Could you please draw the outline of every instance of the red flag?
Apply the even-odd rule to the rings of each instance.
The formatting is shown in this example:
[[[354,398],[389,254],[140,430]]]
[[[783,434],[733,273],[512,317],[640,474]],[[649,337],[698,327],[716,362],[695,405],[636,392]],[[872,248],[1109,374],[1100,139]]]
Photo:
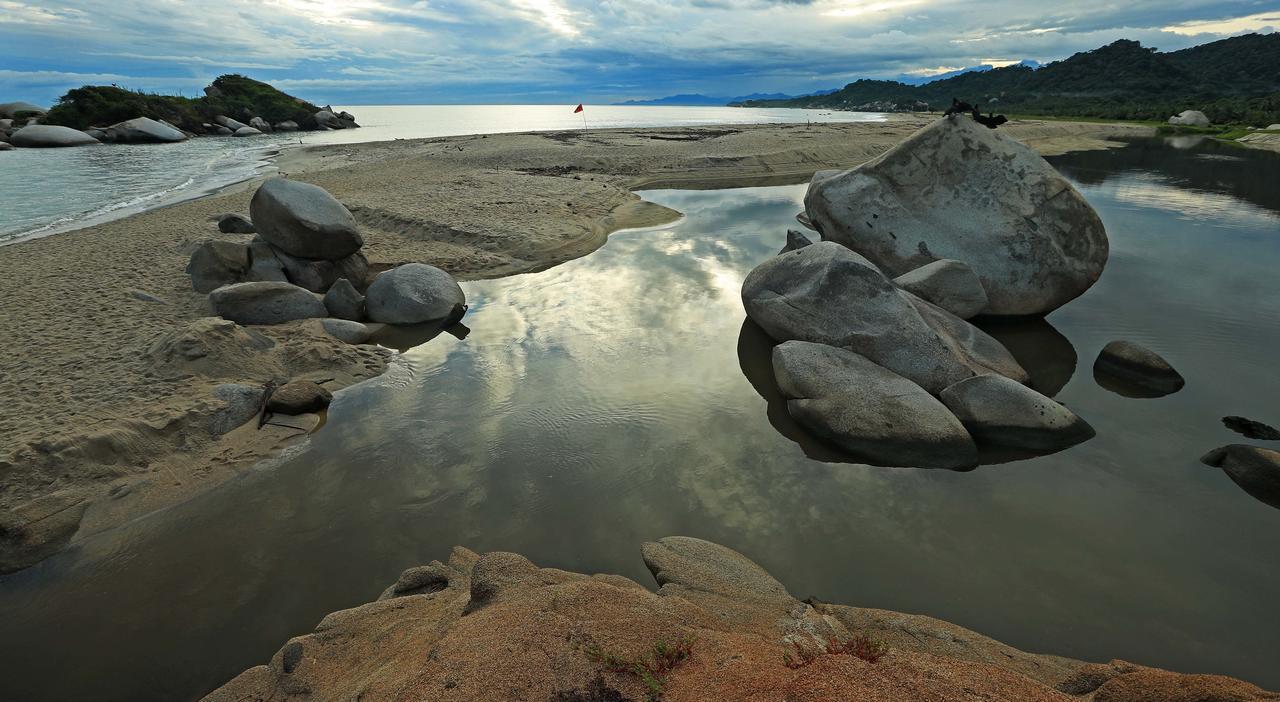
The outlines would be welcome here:
[[[584,107],[583,104],[579,104],[574,111],[574,114],[580,113],[584,111]]]

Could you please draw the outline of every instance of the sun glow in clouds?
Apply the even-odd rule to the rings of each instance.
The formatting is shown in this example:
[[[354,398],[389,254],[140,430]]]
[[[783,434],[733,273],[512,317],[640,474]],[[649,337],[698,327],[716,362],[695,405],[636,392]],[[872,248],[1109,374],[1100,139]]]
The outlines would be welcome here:
[[[1163,31],[1186,35],[1193,35],[1206,33],[1224,35],[1236,34],[1268,28],[1276,29],[1280,27],[1280,11],[1276,11],[1222,20],[1193,21],[1162,27]]]
[[[572,20],[572,14],[556,0],[512,0],[513,5],[529,13],[539,22],[556,33],[569,37],[578,36],[581,32]]]
[[[920,0],[832,0],[830,8],[823,11],[821,15],[835,17],[857,17],[869,14],[886,12],[919,4]]]

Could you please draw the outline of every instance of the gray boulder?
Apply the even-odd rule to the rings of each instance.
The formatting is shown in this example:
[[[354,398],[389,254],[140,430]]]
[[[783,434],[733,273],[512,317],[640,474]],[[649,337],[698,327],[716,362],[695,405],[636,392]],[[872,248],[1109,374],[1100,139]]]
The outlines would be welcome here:
[[[807,213],[824,239],[839,242],[863,255],[894,277],[941,259],[963,260],[978,276],[989,298],[988,315],[1043,315],[1082,294],[1099,278],[1108,257],[1108,240],[1100,218],[1076,189],[1037,153],[1000,130],[991,130],[966,117],[938,119],[879,157],[856,168],[812,182],[804,200]]]
[[[345,319],[327,318],[320,321],[326,333],[340,340],[350,344],[364,344],[372,337],[372,331],[365,325],[359,322]]]
[[[239,137],[247,137],[259,135],[263,133],[255,128],[246,126],[236,130],[232,136]]]
[[[963,319],[971,318],[983,310],[988,304],[988,298],[980,280],[970,267],[962,262],[946,259],[942,259],[925,265],[895,278],[893,282],[903,289]]]
[[[270,123],[260,117],[255,116],[249,121],[248,126],[258,130],[260,133],[271,133],[273,129]]]
[[[214,387],[213,395],[225,405],[218,409],[210,420],[209,430],[212,435],[221,436],[254,419],[260,414],[265,393],[265,388],[251,385],[229,383]]]
[[[113,137],[103,130],[94,128],[90,128],[82,131],[90,136],[99,141],[114,141]]]
[[[1094,364],[1095,377],[1109,377],[1148,391],[1157,396],[1169,394],[1180,390],[1185,384],[1183,377],[1163,358],[1154,352],[1136,343],[1127,341],[1114,341],[1107,344],[1100,353]]]
[[[249,245],[250,267],[244,278],[245,281],[282,282],[288,281],[281,262],[276,256],[275,251],[268,243],[258,237],[254,237]]]
[[[748,316],[777,341],[802,340],[849,349],[935,393],[965,378],[990,373],[1005,375],[1023,383],[1028,374],[996,340],[965,321],[896,287],[868,260],[837,243],[824,241],[768,259],[746,276],[741,294]]]
[[[925,389],[856,353],[836,347],[800,341],[786,341],[773,349],[773,367],[780,391],[787,400],[788,414],[809,430],[870,463],[878,465],[952,468],[965,468],[977,465],[977,448],[960,421]]]
[[[245,282],[217,288],[209,296],[215,314],[236,323],[246,325],[273,325],[301,319],[328,317],[327,311],[318,297],[303,288],[284,282]]]
[[[340,118],[333,113],[327,110],[320,110],[315,115],[316,122],[321,127],[331,129],[342,129],[344,126]]]
[[[193,289],[200,293],[208,293],[223,286],[241,282],[250,267],[250,253],[247,245],[231,242],[211,240],[202,242],[193,253],[186,269],[191,278]]]
[[[797,230],[787,230],[786,242],[780,253],[784,253],[788,251],[793,251],[811,245],[813,242],[801,232]]]
[[[0,139],[0,151],[6,151],[15,150],[15,147],[11,144]]]
[[[140,117],[112,125],[105,130],[108,139],[118,143],[174,143],[184,141],[188,138],[183,132],[167,124],[144,117]]]
[[[218,126],[214,133],[218,136],[234,136],[234,131],[227,127],[223,126]]]
[[[274,127],[276,131],[287,132],[291,132],[298,131],[299,125],[294,121],[289,120],[278,123]]]
[[[29,148],[45,148],[68,147],[91,145],[99,145],[99,141],[84,132],[67,127],[52,125],[28,125],[11,133],[10,140],[14,146]]]
[[[1274,123],[1264,128],[1268,131],[1280,131],[1280,123]]]
[[[364,243],[354,219],[345,206],[323,189],[311,184],[277,178],[266,181],[258,190],[251,201],[250,214],[260,236],[277,248],[293,256],[301,258],[336,260],[345,258],[357,252]]]
[[[368,288],[366,296],[367,315],[373,321],[391,324],[415,324],[436,321],[457,321],[466,311],[465,296],[461,288],[451,275],[440,269],[426,264],[410,263],[381,273]]]
[[[358,252],[344,258],[335,260],[302,258],[293,256],[282,250],[273,247],[273,252],[281,264],[288,280],[293,283],[314,292],[324,293],[340,278],[359,281],[362,285],[367,278],[369,267],[367,259],[362,253]]]
[[[218,115],[214,120],[216,123],[228,129],[233,133],[238,130],[249,126],[249,125],[223,115]]]
[[[0,119],[0,130],[8,130],[14,126],[14,119],[4,118],[6,119]]]
[[[940,396],[941,401],[959,420],[973,437],[982,443],[1037,452],[1051,452],[1061,450],[1092,438],[1096,434],[1091,426],[1064,406],[1013,380],[998,375],[982,375],[961,381],[943,390]]]
[[[242,215],[236,214],[224,214],[217,219],[219,232],[228,233],[254,233],[256,230],[250,220]]]
[[[28,102],[19,101],[7,103],[0,103],[0,118],[5,118],[10,119],[14,118],[20,113],[34,112],[42,115],[47,113],[46,109]]]
[[[1221,468],[1235,483],[1253,497],[1273,507],[1280,508],[1280,451],[1242,444],[1234,444],[1221,447],[1209,452],[1200,460],[1207,465]]]
[[[1202,127],[1208,127],[1211,123],[1207,116],[1202,111],[1190,110],[1185,110],[1179,114],[1169,118],[1168,123],[1174,125]]]
[[[324,296],[323,301],[330,314],[335,318],[359,322],[365,318],[365,297],[358,292],[347,278],[339,278],[329,289]]]
[[[313,381],[300,380],[287,383],[276,389],[269,398],[267,407],[269,411],[283,414],[294,415],[320,411],[328,407],[333,397],[330,392]]]

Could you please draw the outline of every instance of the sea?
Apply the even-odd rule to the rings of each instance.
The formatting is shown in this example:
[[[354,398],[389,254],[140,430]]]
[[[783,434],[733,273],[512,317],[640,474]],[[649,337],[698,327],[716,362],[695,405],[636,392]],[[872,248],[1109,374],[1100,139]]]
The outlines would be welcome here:
[[[354,113],[362,128],[353,130],[272,134],[249,138],[201,137],[180,144],[116,145],[62,149],[18,149],[0,154],[0,193],[5,193],[0,214],[0,245],[83,227],[184,200],[195,198],[272,171],[272,157],[282,150],[302,146],[411,139],[486,133],[735,124],[884,121],[885,114],[795,109],[747,109],[723,107],[637,106],[586,106],[582,113],[574,113],[575,105],[394,105],[336,107]]]

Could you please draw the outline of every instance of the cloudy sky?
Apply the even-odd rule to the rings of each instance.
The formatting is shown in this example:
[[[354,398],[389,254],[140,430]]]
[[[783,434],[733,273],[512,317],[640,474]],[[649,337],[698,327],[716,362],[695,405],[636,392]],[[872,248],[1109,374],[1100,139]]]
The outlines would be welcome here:
[[[692,92],[728,96],[756,92],[799,92],[838,87],[859,77],[891,77],[1031,58],[1045,63],[1125,37],[1168,51],[1250,31],[1270,32],[1280,27],[1280,0],[1074,0],[1067,2],[976,0],[217,0],[198,4],[173,0],[0,0],[0,101],[23,99],[48,104],[69,88],[88,83],[114,83],[131,88],[194,95],[216,75],[238,71],[317,102],[341,104],[436,103],[598,103]]]

